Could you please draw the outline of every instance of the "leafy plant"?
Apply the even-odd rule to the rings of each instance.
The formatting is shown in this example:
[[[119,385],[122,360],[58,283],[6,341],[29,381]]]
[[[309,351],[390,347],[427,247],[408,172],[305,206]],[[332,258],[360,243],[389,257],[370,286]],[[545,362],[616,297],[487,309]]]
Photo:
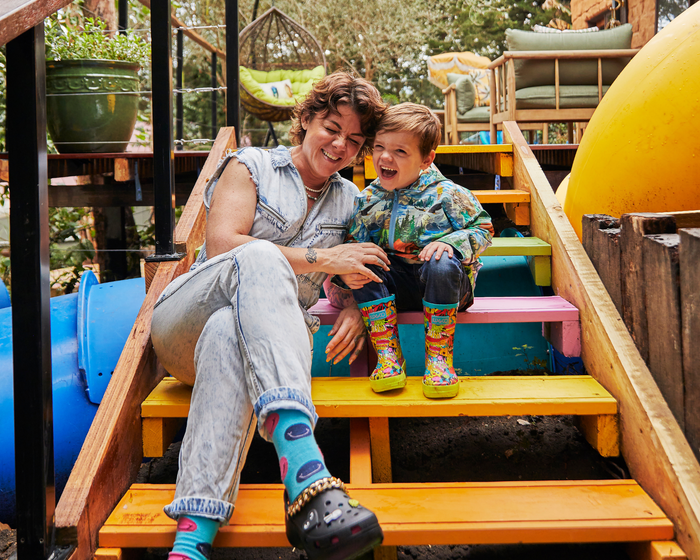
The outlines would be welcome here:
[[[64,293],[71,293],[80,279],[80,275],[86,270],[83,263],[87,260],[94,258],[95,254],[94,246],[85,233],[91,226],[91,216],[88,208],[60,207],[62,208],[51,208],[49,216],[50,244],[50,268],[54,270],[59,269],[64,270],[54,281]]]
[[[528,351],[533,349],[534,347],[523,343],[522,347],[513,347],[513,350],[520,352],[515,355],[517,357],[522,356],[524,357],[523,361],[527,366],[526,372],[533,374],[548,373],[548,364],[547,360],[539,358],[535,356],[531,358],[529,356]]]
[[[150,63],[150,44],[131,31],[127,31],[126,35],[116,34],[111,37],[105,32],[106,26],[104,22],[90,18],[85,18],[84,29],[68,26],[58,21],[47,20],[46,39],[47,50],[46,55],[47,60],[64,60],[87,59],[126,61],[137,63],[146,68]]]

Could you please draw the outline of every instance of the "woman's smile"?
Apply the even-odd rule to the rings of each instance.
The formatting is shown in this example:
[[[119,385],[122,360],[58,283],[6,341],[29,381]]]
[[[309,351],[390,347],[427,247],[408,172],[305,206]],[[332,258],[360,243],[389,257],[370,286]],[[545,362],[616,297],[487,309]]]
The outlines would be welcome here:
[[[293,160],[302,177],[305,185],[312,188],[316,188],[325,183],[329,176],[351,164],[364,143],[365,138],[361,131],[360,117],[351,107],[345,104],[337,105],[337,113],[329,112],[317,115],[312,118],[301,123],[306,132],[303,143],[293,153]]]

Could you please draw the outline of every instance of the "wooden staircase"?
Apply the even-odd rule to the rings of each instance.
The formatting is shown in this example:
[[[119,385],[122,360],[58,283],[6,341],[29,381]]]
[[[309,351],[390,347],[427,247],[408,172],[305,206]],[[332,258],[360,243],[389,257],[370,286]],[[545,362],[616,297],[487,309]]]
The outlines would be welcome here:
[[[622,438],[618,401],[591,376],[462,377],[460,395],[454,399],[428,400],[421,395],[420,378],[410,378],[406,389],[378,395],[370,390],[366,377],[373,365],[367,353],[353,364],[350,378],[317,378],[312,381],[312,397],[321,417],[350,417],[350,493],[377,514],[385,534],[384,546],[375,551],[375,557],[395,557],[395,545],[631,542],[629,552],[640,558],[684,558],[673,522],[635,480],[599,480],[516,482],[392,483],[388,418],[535,415],[576,415],[586,438],[602,456],[618,456]],[[134,371],[119,387],[107,389],[115,404],[121,397],[118,414],[108,411],[95,420],[101,424],[86,444],[93,451],[77,465],[82,470],[73,477],[64,497],[57,513],[60,542],[91,542],[96,558],[117,560],[126,549],[172,546],[176,525],[161,509],[172,500],[174,485],[128,484],[121,474],[113,486],[125,488],[116,496],[109,487],[104,498],[94,491],[97,480],[106,485],[109,475],[126,471],[107,465],[132,442],[140,441],[145,456],[161,456],[189,410],[190,388],[164,375],[148,344],[148,326],[153,303],[165,285],[190,265],[163,263],[155,276],[144,307],[149,306],[129,343],[142,352],[123,367]],[[459,323],[530,322],[543,323],[543,334],[568,356],[579,355],[587,334],[582,336],[580,310],[558,296],[535,298],[478,298],[473,308],[459,315]],[[281,505],[282,485],[271,484],[241,485],[232,522],[218,533],[214,547],[255,547],[288,546],[284,533],[284,519]],[[532,270],[540,285],[550,285],[552,245],[538,238],[504,238],[493,244],[489,254],[542,257]],[[180,234],[180,247],[191,252],[201,243],[201,204],[183,215],[187,235]],[[513,146],[504,149],[466,154],[488,168],[513,169]],[[323,300],[312,310],[324,324],[332,324],[337,312]],[[400,313],[400,323],[422,323],[421,313]],[[224,152],[226,140],[212,150],[213,157]],[[141,395],[139,403],[127,397],[127,389]],[[529,215],[531,208],[529,199],[505,204],[525,204]],[[141,427],[132,420],[140,405]],[[198,183],[192,195],[201,197],[202,186]],[[205,181],[216,160],[202,172]],[[472,147],[453,146],[451,150],[468,150]],[[149,373],[140,380],[136,374],[140,371]],[[107,443],[96,440],[103,433]],[[83,551],[75,558],[88,558]]]

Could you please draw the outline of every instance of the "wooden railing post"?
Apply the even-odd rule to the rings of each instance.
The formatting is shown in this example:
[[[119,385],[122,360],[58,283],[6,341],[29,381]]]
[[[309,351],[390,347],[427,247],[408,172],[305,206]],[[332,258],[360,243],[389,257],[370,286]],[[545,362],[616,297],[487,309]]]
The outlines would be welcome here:
[[[620,220],[611,216],[596,214],[583,216],[582,233],[583,246],[592,262],[619,313],[622,313],[620,254]]]
[[[680,244],[679,254],[682,340],[683,366],[684,402],[685,414],[684,420],[686,436],[691,447],[696,456],[700,458],[700,343],[700,275],[700,228],[679,230]]]
[[[676,233],[675,218],[670,215],[646,213],[633,213],[623,215],[621,219],[621,232],[620,243],[622,268],[621,275],[622,317],[644,361],[648,363],[649,358],[648,327],[646,304],[646,288],[644,280],[642,246],[642,236],[651,234]],[[655,286],[647,286],[653,290]]]

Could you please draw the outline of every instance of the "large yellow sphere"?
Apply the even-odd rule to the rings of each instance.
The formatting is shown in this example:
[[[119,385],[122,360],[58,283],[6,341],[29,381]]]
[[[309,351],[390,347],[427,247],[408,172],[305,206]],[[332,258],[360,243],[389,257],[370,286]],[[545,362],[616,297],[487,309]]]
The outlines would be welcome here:
[[[643,47],[614,82],[600,104],[584,134],[573,164],[564,205],[565,212],[580,238],[583,214],[602,213],[617,217],[630,212],[658,212],[700,209],[700,2],[681,14]]]

